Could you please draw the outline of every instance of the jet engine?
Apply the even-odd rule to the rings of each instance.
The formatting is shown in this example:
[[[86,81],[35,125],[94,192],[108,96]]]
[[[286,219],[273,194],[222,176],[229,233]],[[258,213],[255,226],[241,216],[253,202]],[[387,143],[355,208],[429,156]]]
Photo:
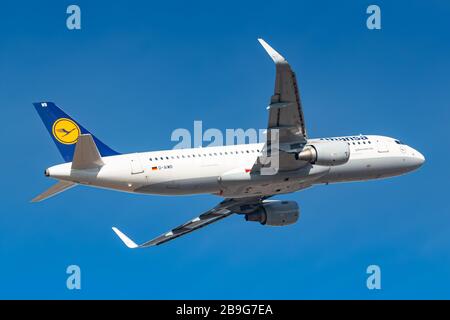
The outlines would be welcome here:
[[[278,226],[283,226],[295,223],[299,217],[299,208],[298,204],[294,201],[265,200],[257,210],[245,215],[246,221],[254,221],[259,222],[263,225]]]
[[[296,159],[306,161],[314,164],[328,166],[334,166],[344,164],[349,160],[350,154],[350,150],[349,146],[346,142],[340,141],[326,141],[304,146],[302,151],[296,154]]]

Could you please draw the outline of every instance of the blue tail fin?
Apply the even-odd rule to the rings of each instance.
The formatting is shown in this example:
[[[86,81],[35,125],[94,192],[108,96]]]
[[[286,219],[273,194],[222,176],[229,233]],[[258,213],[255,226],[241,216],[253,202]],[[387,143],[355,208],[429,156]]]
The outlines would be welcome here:
[[[91,134],[98,149],[101,156],[107,156],[118,155],[119,153],[113,150],[98,139],[75,120],[51,102],[38,102],[33,104],[61,154],[66,162],[70,162],[72,161],[76,143],[80,134]]]

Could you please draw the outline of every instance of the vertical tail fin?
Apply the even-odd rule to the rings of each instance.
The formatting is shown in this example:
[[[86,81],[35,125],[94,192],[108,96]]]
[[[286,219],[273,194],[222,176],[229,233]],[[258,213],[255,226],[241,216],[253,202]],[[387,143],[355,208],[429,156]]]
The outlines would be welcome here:
[[[105,156],[118,155],[119,153],[110,148],[92,134],[75,120],[59,108],[52,102],[40,102],[33,104],[61,154],[66,162],[71,162],[73,158],[76,143],[81,134],[91,134],[101,156]]]

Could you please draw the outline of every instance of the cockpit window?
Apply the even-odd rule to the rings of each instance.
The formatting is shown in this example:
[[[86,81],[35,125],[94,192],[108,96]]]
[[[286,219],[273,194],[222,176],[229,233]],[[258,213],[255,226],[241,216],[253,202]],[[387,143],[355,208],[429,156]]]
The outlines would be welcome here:
[[[402,145],[405,143],[400,142],[402,141],[396,140],[395,139],[395,143],[400,144],[398,145]]]

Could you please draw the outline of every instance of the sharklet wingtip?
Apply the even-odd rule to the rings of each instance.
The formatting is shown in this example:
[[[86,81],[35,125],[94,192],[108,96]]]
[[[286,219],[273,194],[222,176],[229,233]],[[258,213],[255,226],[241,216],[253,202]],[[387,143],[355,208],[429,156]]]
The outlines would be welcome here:
[[[139,247],[137,244],[128,237],[117,228],[116,227],[112,227],[112,229],[116,234],[128,248],[134,249]]]
[[[276,64],[283,63],[287,63],[286,59],[268,44],[264,39],[260,38],[258,38],[258,40],[259,42],[268,54]]]

